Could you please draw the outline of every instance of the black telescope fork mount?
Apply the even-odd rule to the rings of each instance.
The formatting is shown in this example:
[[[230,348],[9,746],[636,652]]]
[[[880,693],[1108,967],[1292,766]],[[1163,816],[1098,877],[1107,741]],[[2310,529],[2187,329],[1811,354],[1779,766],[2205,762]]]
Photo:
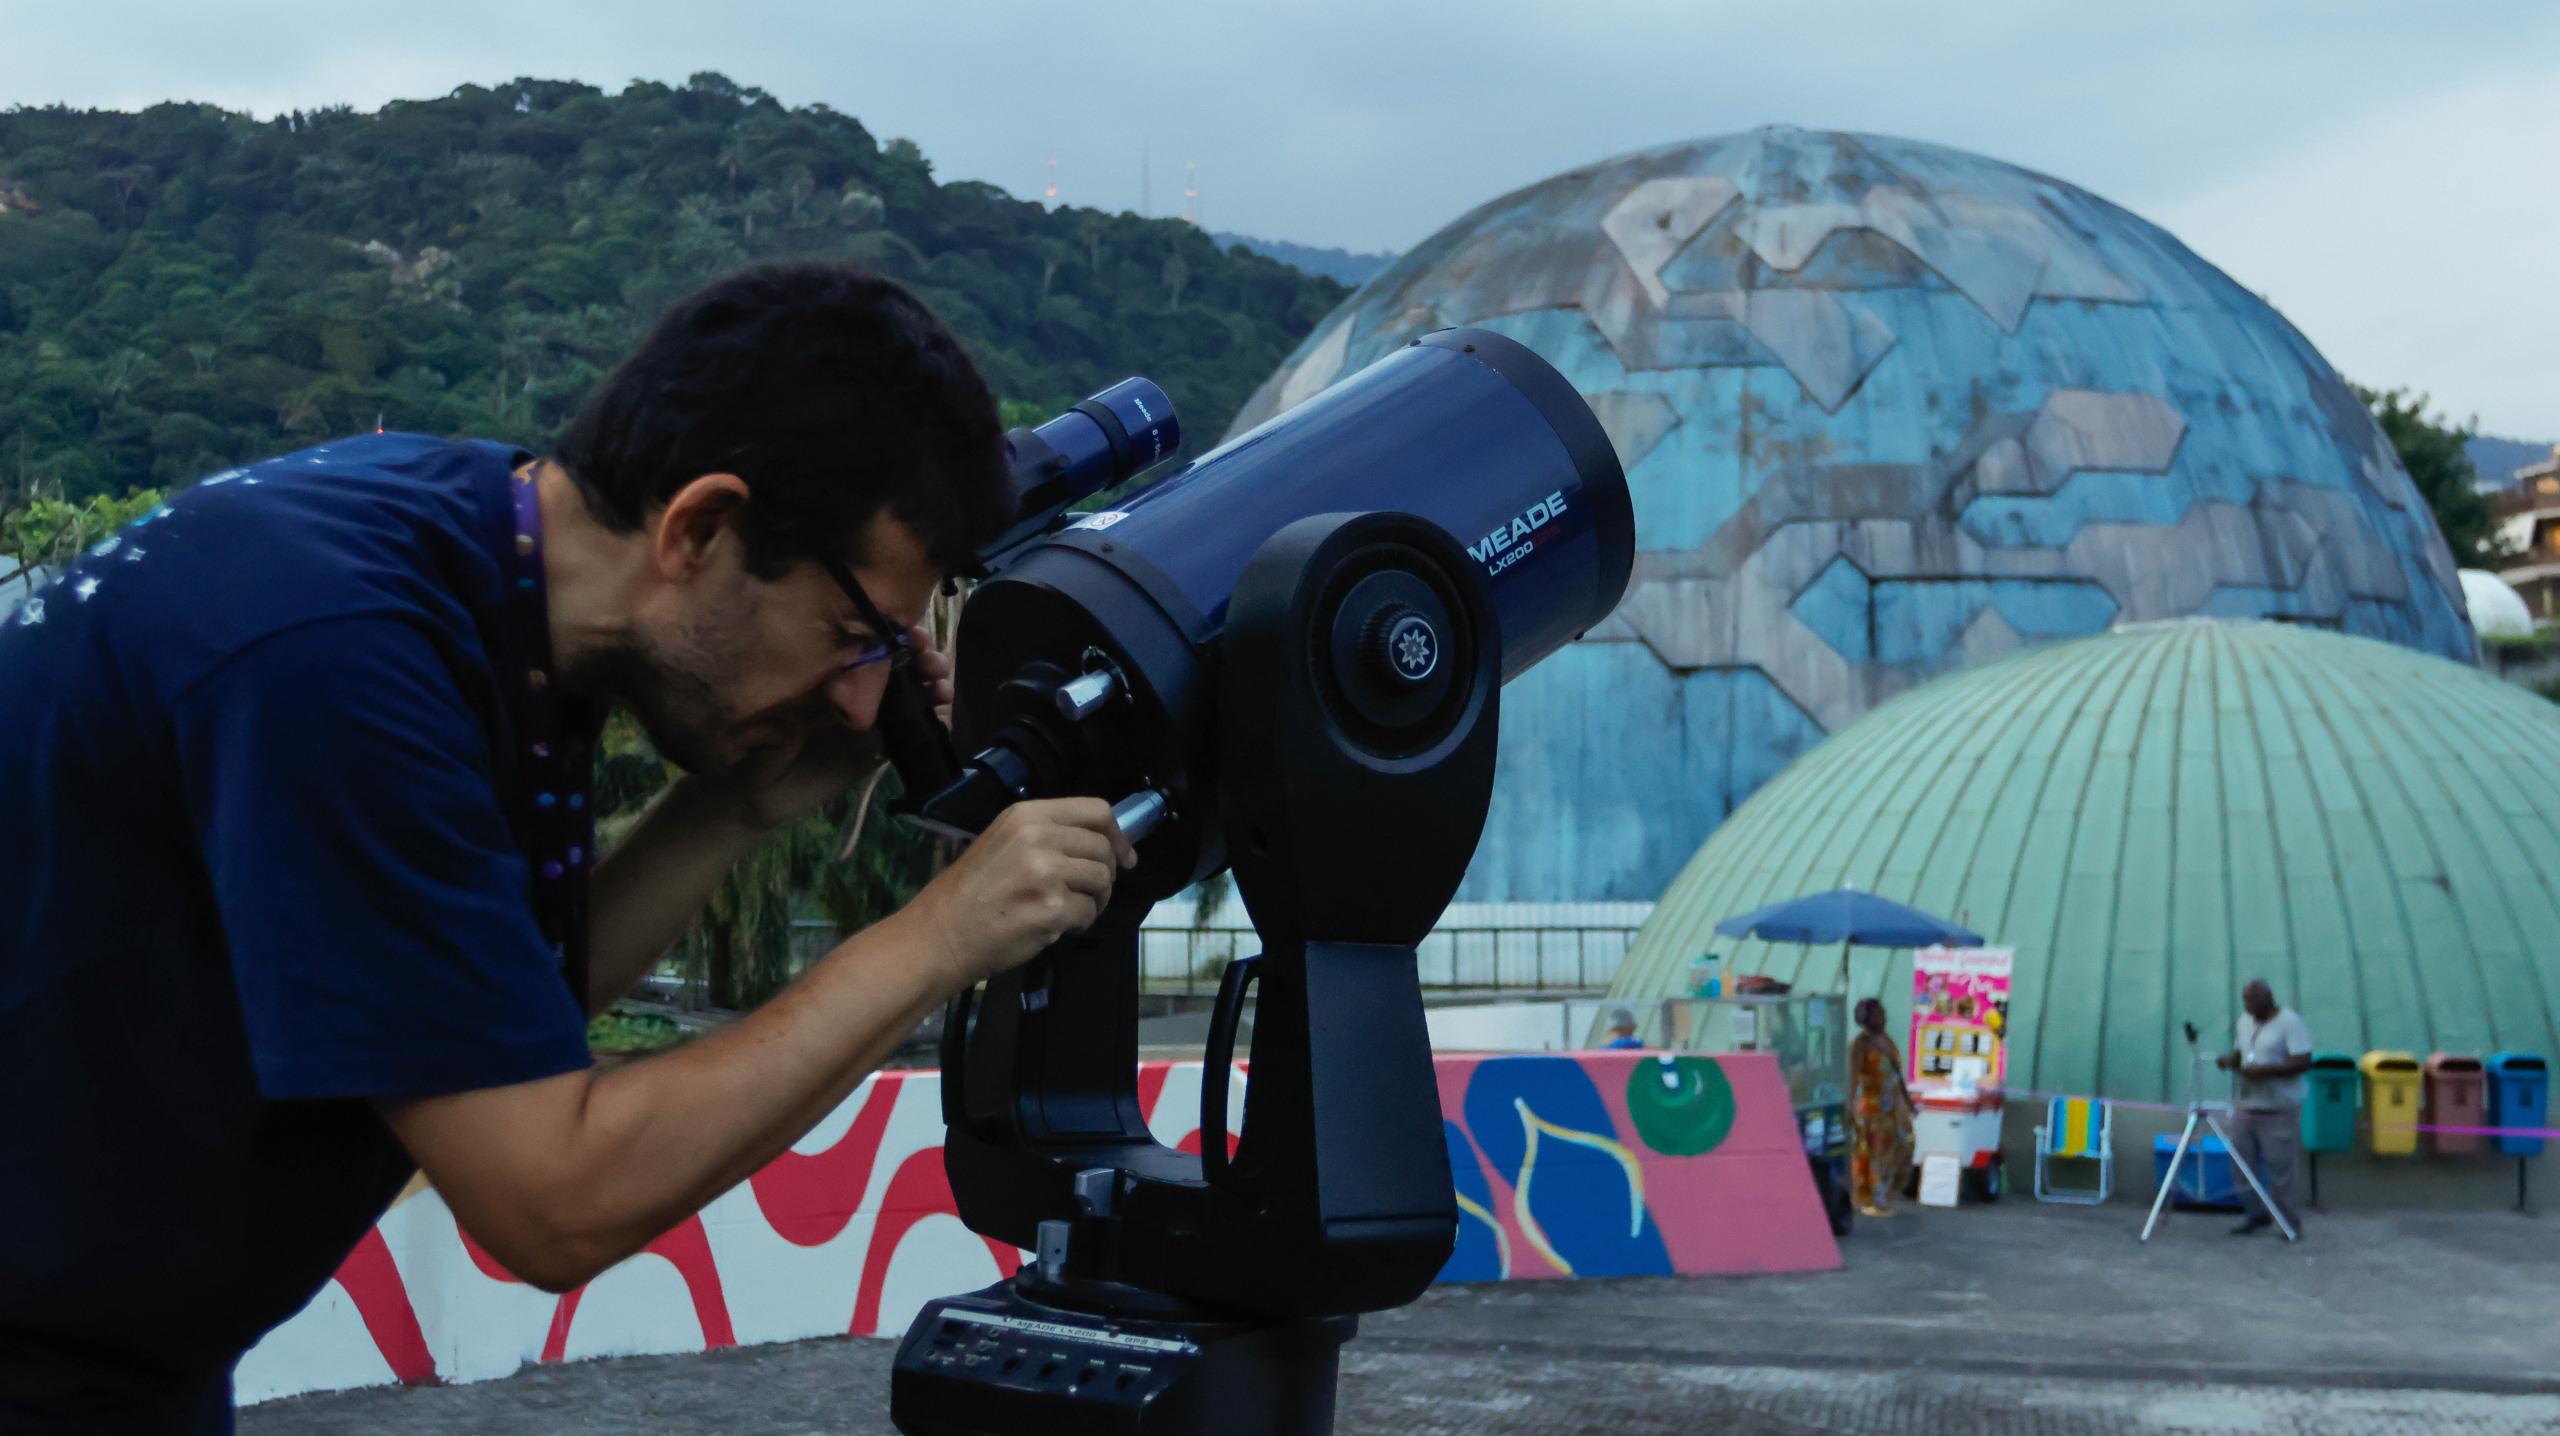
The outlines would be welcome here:
[[[1339,1350],[1363,1313],[1416,1298],[1450,1256],[1457,1217],[1414,952],[1454,893],[1480,834],[1491,792],[1502,648],[1478,569],[1440,528],[1403,514],[1317,515],[1275,533],[1238,578],[1217,657],[1217,796],[1227,852],[1264,950],[1226,968],[1205,1056],[1199,1153],[1172,1150],[1151,1136],[1136,1086],[1140,924],[1147,901],[1116,901],[1097,923],[953,1003],[942,1036],[947,1170],[961,1217],[973,1229],[1037,1253],[1013,1280],[926,1305],[901,1345],[892,1384],[892,1418],[911,1436],[1032,1431],[1304,1436],[1331,1431]],[[1228,1067],[1247,991],[1256,994],[1250,1075],[1237,1147],[1229,1157]]]

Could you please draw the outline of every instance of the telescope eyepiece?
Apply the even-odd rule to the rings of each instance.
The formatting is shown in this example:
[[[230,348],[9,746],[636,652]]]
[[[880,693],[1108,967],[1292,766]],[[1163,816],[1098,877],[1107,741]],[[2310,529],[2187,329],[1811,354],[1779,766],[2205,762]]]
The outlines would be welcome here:
[[[1121,481],[1171,456],[1180,445],[1180,429],[1171,401],[1157,385],[1141,376],[1124,380],[1079,403],[1069,413],[1090,419],[1105,435],[1113,450],[1114,477],[1094,490]],[[1051,424],[1064,423],[1069,416],[1063,415]]]
[[[1004,552],[1041,535],[1071,505],[1122,482],[1173,455],[1180,446],[1182,430],[1170,400],[1158,386],[1143,377],[1133,377],[1107,388],[1034,429],[1014,429],[1007,434],[1012,466],[1013,521],[1002,535],[979,552],[982,566]]]

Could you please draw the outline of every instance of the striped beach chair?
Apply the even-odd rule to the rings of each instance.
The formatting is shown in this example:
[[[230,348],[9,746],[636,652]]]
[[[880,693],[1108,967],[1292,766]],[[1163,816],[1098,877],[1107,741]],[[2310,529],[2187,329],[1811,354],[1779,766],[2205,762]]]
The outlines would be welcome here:
[[[2050,1101],[2047,1122],[2036,1128],[2035,1195],[2038,1201],[2079,1204],[2099,1204],[2108,1199],[2112,1191],[2111,1109],[2104,1103],[2093,1099],[2056,1097]],[[2095,1189],[2055,1187],[2049,1178],[2049,1163],[2055,1158],[2092,1161],[2098,1164],[2098,1184]]]

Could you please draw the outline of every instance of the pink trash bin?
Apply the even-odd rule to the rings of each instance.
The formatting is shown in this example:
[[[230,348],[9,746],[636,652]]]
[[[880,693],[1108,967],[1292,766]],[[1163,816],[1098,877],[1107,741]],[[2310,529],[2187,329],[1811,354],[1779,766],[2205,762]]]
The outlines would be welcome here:
[[[2485,1112],[2486,1071],[2478,1057],[2434,1052],[2424,1063],[2425,1112],[2421,1122],[2427,1126],[2480,1128],[2488,1125]],[[2476,1153],[2482,1149],[2484,1139],[2476,1132],[2456,1133],[2438,1131],[2429,1134],[2434,1151],[2447,1155]]]

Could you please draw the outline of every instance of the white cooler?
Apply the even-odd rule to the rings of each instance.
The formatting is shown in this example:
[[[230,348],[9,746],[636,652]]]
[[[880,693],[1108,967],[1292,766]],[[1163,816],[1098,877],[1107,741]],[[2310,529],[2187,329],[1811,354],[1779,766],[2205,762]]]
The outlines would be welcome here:
[[[1984,1171],[1995,1166],[2000,1148],[2004,1094],[1997,1088],[1982,1088],[1966,1091],[1950,1086],[1933,1085],[1915,1091],[1914,1162],[1918,1164],[1934,1153],[1948,1155],[1967,1171]],[[1976,1181],[1996,1180],[1986,1175]]]

